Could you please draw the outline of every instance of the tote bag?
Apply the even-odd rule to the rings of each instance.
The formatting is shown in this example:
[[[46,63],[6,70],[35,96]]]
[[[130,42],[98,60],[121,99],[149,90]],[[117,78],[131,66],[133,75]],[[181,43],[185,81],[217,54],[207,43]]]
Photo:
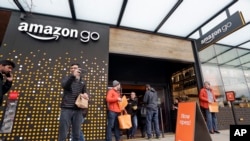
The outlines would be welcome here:
[[[84,108],[88,108],[88,100],[84,98],[82,98],[79,94],[75,102],[75,103],[77,106],[78,107],[83,109]]]
[[[131,116],[132,115],[127,114],[127,111],[125,110],[120,113],[122,114],[118,116],[119,126],[120,129],[130,129],[132,127]]]

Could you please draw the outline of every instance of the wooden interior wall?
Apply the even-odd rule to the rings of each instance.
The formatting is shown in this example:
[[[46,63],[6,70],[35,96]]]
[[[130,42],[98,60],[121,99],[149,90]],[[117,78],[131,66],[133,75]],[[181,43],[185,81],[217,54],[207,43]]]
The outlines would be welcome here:
[[[192,45],[190,41],[166,37],[144,33],[137,32],[120,29],[110,28],[109,50],[110,53],[125,54],[132,55],[149,57],[167,59],[174,60],[178,60],[188,62],[194,62],[194,58],[192,49]]]

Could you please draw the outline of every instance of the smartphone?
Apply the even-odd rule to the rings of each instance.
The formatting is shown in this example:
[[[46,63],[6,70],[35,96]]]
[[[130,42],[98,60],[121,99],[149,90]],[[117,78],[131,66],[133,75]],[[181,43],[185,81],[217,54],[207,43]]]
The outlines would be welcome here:
[[[11,77],[10,73],[5,74],[6,76],[7,77]]]

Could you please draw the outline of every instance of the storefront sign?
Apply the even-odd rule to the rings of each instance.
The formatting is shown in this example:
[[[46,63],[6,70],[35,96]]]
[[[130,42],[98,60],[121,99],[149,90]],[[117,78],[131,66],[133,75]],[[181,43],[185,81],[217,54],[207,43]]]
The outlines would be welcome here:
[[[197,48],[199,51],[205,48],[221,39],[226,36],[230,34],[244,25],[245,23],[242,13],[238,11],[229,17],[218,25],[202,36],[198,39],[196,40],[196,44]]]
[[[86,43],[90,41],[91,40],[95,41],[99,40],[100,36],[101,35],[97,32],[93,32],[85,30],[79,31],[76,29],[72,29],[59,27],[55,26],[55,27],[48,25],[45,26],[40,24],[30,23],[25,22],[21,22],[19,25],[18,30],[22,32],[26,32],[27,34],[33,38],[40,40],[57,40],[61,37],[60,36],[67,38],[71,38],[78,39],[78,35],[80,37],[80,41]]]

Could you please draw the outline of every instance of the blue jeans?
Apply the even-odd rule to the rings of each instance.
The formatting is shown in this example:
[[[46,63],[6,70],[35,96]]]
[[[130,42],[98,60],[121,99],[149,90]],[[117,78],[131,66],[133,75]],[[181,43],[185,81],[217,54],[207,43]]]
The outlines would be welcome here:
[[[70,127],[72,127],[72,132],[73,140],[71,141],[79,141],[80,137],[80,133],[82,120],[82,110],[78,110],[72,109],[61,108],[61,111],[59,123],[59,134],[58,141],[65,141],[67,137],[68,133]]]
[[[132,127],[128,130],[128,136],[134,136],[136,132],[138,125],[138,123],[137,116],[135,115],[131,117],[132,119],[131,118],[132,123]]]
[[[146,128],[147,132],[147,135],[150,139],[152,136],[152,121],[154,124],[154,128],[156,136],[156,137],[160,137],[159,123],[158,110],[155,110],[147,109],[146,124],[147,130]]]
[[[84,134],[81,129],[80,132],[80,140],[78,141],[85,141]],[[84,123],[84,119],[85,119],[83,116],[82,123]],[[71,141],[73,137],[71,133]]]
[[[106,141],[112,141],[112,128],[114,128],[114,133],[116,141],[119,141],[120,139],[120,131],[119,127],[118,118],[119,113],[114,112],[112,111],[108,111],[108,118],[107,116],[108,120],[107,126],[106,137]]]
[[[207,126],[209,131],[218,131],[217,124],[217,118],[215,114],[216,113],[212,113],[208,110],[210,109],[204,109],[205,111],[206,116],[206,120]]]

